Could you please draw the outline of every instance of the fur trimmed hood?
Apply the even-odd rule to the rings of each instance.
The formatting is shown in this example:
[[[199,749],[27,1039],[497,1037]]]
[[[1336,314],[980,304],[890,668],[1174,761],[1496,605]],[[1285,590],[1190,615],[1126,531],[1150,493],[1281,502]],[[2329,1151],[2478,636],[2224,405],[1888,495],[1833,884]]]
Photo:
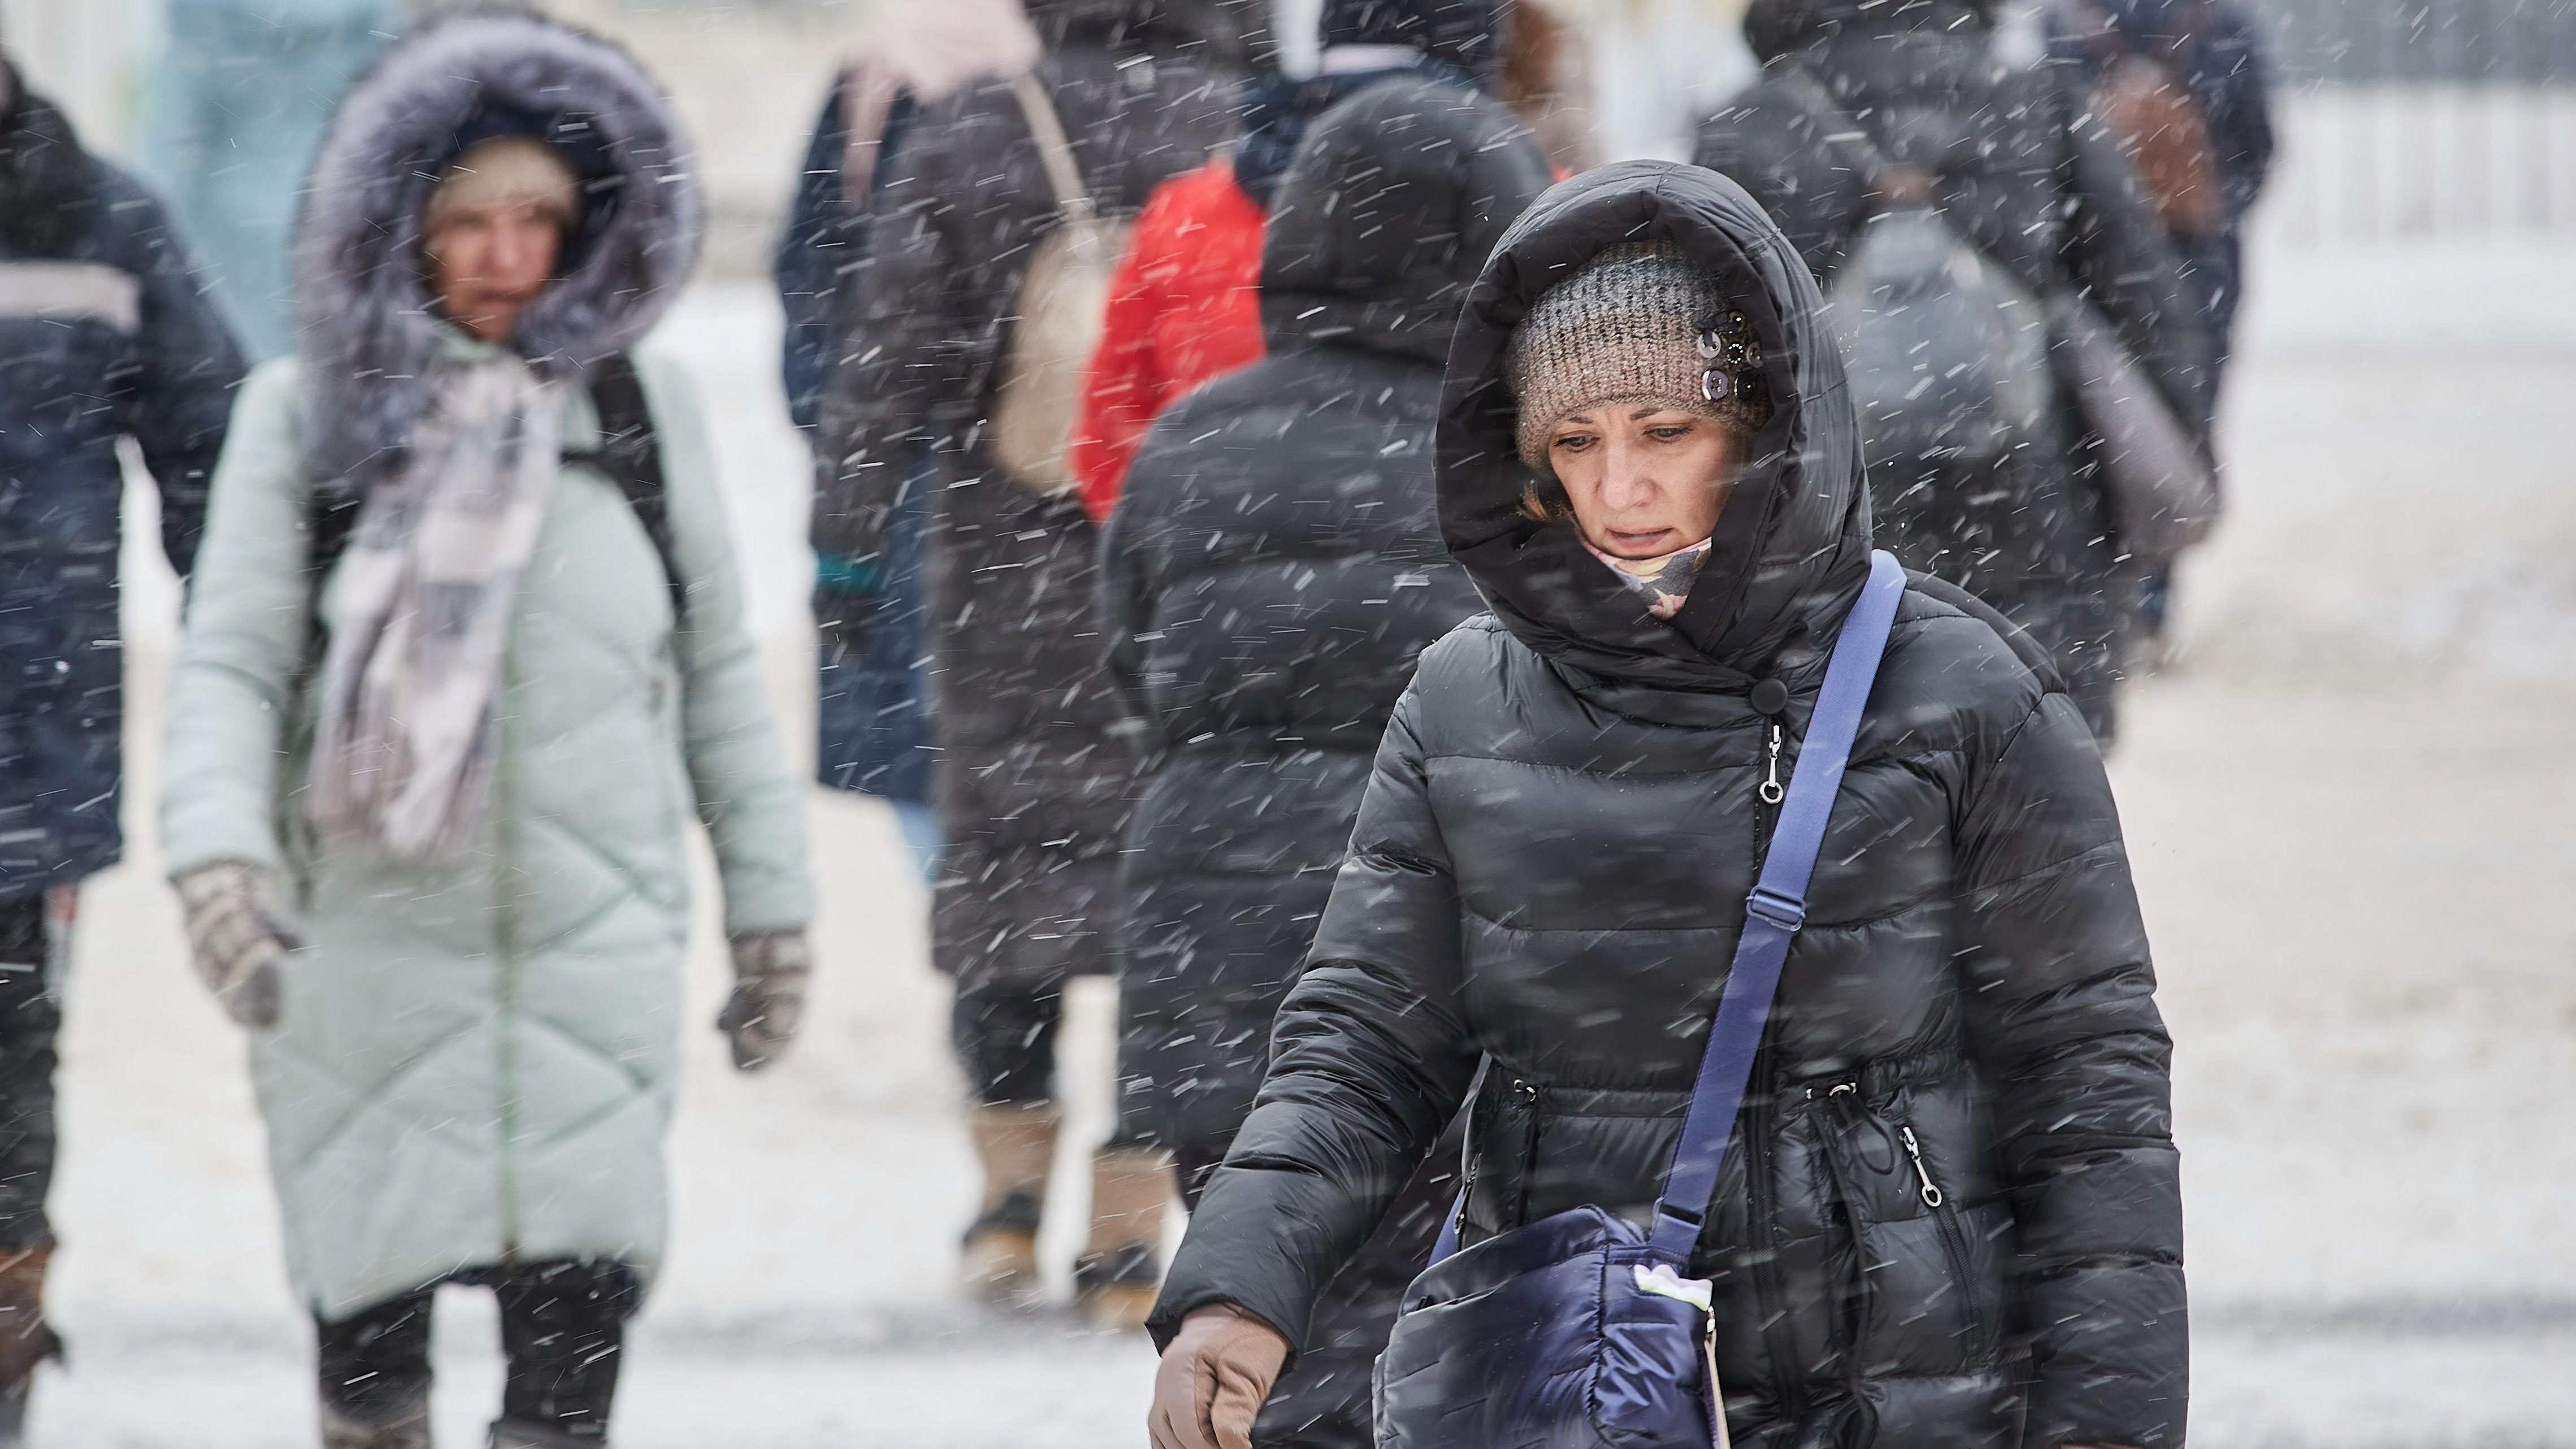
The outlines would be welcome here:
[[[695,267],[704,215],[691,151],[659,86],[629,54],[609,41],[561,23],[522,13],[468,12],[424,27],[386,53],[349,93],[329,129],[306,191],[293,245],[297,333],[305,370],[304,447],[311,474],[325,487],[360,491],[392,465],[426,407],[425,381],[441,329],[422,274],[420,219],[430,193],[464,135],[497,111],[558,117],[557,132],[579,131],[603,168],[584,185],[590,215],[568,273],[549,286],[522,316],[514,344],[546,377],[579,380],[602,358],[631,347],[656,323]]]

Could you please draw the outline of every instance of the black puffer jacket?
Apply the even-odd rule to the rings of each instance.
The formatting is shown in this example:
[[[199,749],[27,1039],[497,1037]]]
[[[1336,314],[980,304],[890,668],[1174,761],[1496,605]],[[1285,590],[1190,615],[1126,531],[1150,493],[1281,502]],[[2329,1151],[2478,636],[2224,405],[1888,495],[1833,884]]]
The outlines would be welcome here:
[[[878,187],[871,257],[841,289],[848,349],[825,398],[814,531],[818,552],[864,563],[880,555],[886,514],[923,446],[938,452],[928,536],[931,648],[937,743],[933,785],[949,850],[934,912],[934,958],[943,970],[1040,989],[1066,973],[1108,970],[1116,850],[1126,822],[1138,737],[1105,673],[1094,613],[1098,533],[1072,498],[1042,499],[1010,483],[993,465],[983,437],[1026,263],[1059,219],[1037,147],[1007,83],[980,84],[920,113]],[[1232,9],[1164,0],[1031,0],[1030,18],[1050,47],[1042,68],[1091,195],[1106,213],[1132,215],[1160,181],[1200,164],[1231,135],[1237,73],[1210,56],[1224,50],[1205,37]]]
[[[1232,1300],[1298,1336],[1318,1287],[1363,1237],[1489,1057],[1494,1065],[1473,1113],[1471,1238],[1586,1203],[1640,1213],[1658,1190],[1771,821],[1757,794],[1767,725],[1748,700],[1757,680],[1782,680],[1789,737],[1802,735],[1833,632],[1864,576],[1871,534],[1852,407],[1810,273],[1742,190],[1698,168],[1631,161],[1560,183],[1507,234],[1470,300],[1453,349],[1439,456],[1443,534],[1495,610],[1433,646],[1391,724],[1308,969],[1282,1009],[1261,1101],[1208,1190],[1156,1311],[1161,1334],[1196,1305]],[[2182,1438],[2186,1353],[2177,1163],[2169,1135],[2168,1049],[2112,797],[2082,718],[2042,660],[1964,593],[1919,579],[1905,599],[1838,802],[1736,1140],[1694,1262],[1716,1281],[1718,1348],[1736,1443],[1758,1446],[2174,1445]],[[1525,520],[1502,359],[1511,330],[1545,286],[1613,242],[1660,237],[1729,280],[1762,339],[1779,408],[1721,519],[1708,564],[1672,626],[1656,623],[1567,530]],[[1926,1207],[1906,1133],[1943,1202]]]
[[[1102,598],[1115,669],[1149,723],[1156,752],[1129,834],[1123,876],[1130,946],[1121,963],[1125,1073],[1149,1083],[1153,1132],[1177,1152],[1191,1199],[1240,1129],[1267,1066],[1271,1024],[1303,961],[1344,853],[1378,741],[1422,650],[1482,605],[1440,541],[1433,485],[1433,441],[1452,319],[1497,237],[1548,184],[1546,158],[1507,110],[1459,85],[1382,78],[1317,119],[1280,184],[1266,239],[1261,299],[1268,359],[1204,386],[1165,414],[1143,445],[1107,534]],[[1255,1437],[1265,1447],[1369,1444],[1369,1372],[1453,1187],[1454,1160],[1415,1184],[1379,1244],[1344,1273],[1319,1316],[1318,1336],[1273,1400]]]
[[[1829,139],[1856,123],[1889,161],[1934,175],[1939,209],[1985,253],[2041,297],[2074,290],[2090,297],[2111,320],[2182,418],[2205,431],[2210,387],[2208,336],[2181,287],[2180,262],[2119,148],[2087,115],[2056,67],[2006,72],[1995,58],[1981,6],[1958,0],[1891,5],[1852,0],[1758,0],[1746,31],[1770,73],[1702,122],[1695,160],[1736,180],[1770,211],[1830,291],[1878,201],[1853,147]],[[2112,735],[2117,633],[2129,606],[2121,550],[2091,447],[2069,398],[2059,407],[2055,437],[2015,452],[2004,471],[1927,456],[1868,460],[1880,541],[1909,565],[1970,589],[2030,631],[2054,657],[2099,734]],[[1841,114],[1817,104],[1798,72],[1820,84]]]
[[[118,582],[123,484],[117,446],[132,437],[159,490],[162,549],[176,571],[189,570],[203,525],[209,473],[220,452],[243,362],[232,336],[191,275],[187,251],[158,201],[122,171],[87,154],[56,107],[20,89],[0,59],[0,900],[78,881],[120,858],[122,687]]]
[[[1261,301],[1268,360],[1205,385],[1166,413],[1145,441],[1106,539],[1102,599],[1115,672],[1130,691],[1156,750],[1124,852],[1131,947],[1121,970],[1128,1012],[1148,1053],[1171,1140],[1187,1165],[1215,1166],[1247,1111],[1266,1065],[1269,1021],[1304,960],[1389,715],[1422,650],[1482,605],[1440,542],[1432,479],[1433,434],[1452,319],[1496,238],[1547,185],[1545,158],[1499,105],[1439,81],[1384,81],[1325,113],[1282,182],[1265,245]]]

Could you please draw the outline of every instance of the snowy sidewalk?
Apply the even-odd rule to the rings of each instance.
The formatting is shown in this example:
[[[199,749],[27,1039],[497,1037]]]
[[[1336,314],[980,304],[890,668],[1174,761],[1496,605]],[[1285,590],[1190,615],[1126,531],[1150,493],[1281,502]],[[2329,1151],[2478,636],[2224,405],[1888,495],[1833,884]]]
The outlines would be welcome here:
[[[2233,519],[2185,582],[2186,663],[2136,689],[2116,773],[2174,1027],[2197,1337],[2193,1440],[2206,1449],[2576,1449],[2576,1238],[2563,1231],[2576,1165],[2564,1104],[2576,1082],[2576,768],[2565,748],[2576,700],[2576,501],[2566,465],[2576,373],[2576,270],[2549,256],[2479,258],[2504,305],[2416,328],[2427,289],[2458,296],[2460,256],[2386,254],[2267,262],[2233,403]],[[1140,1340],[1086,1334],[1065,1321],[997,1322],[958,1305],[946,1285],[973,1186],[945,1050],[945,988],[924,967],[923,897],[883,811],[819,794],[812,814],[825,898],[817,1012],[798,1054],[767,1078],[731,1074],[712,1029],[723,966],[702,928],[672,1164],[677,1212],[671,1271],[639,1325],[618,1415],[624,1449],[1137,1449],[1151,1358]],[[134,859],[88,895],[66,1040],[59,1311],[74,1357],[38,1400],[41,1449],[274,1449],[312,1442],[309,1333],[287,1296],[238,1040],[189,976],[148,840],[167,589],[136,589]],[[802,457],[775,411],[769,312],[753,291],[699,294],[664,336],[705,379],[782,693],[800,681]],[[441,1299],[441,1442],[475,1443],[498,1398],[489,1299],[455,1292]],[[1106,1031],[1095,1001],[1075,1040],[1097,1081]]]

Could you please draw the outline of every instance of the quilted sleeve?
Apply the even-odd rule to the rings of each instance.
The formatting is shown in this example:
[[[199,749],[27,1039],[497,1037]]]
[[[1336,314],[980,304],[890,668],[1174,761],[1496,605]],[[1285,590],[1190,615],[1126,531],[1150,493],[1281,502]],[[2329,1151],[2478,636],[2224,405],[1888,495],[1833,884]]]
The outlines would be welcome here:
[[[1455,886],[1431,808],[1423,750],[1414,725],[1419,692],[1408,692],[1390,723],[1308,967],[1280,1009],[1273,1035],[1272,1064],[1253,1111],[1208,1187],[1149,1324],[1159,1346],[1167,1343],[1188,1311],[1213,1302],[1236,1303],[1302,1344],[1317,1296],[1375,1228],[1464,1098],[1477,1060],[1459,1005],[1461,947]]]
[[[680,669],[686,762],[700,818],[708,830],[723,887],[727,933],[804,927],[811,917],[801,782],[789,769],[762,683],[757,651],[746,627],[732,537],[717,488],[715,465],[693,390],[679,370],[648,357],[642,369],[664,453],[673,548],[687,593],[687,618],[675,632],[674,647]]]
[[[2115,805],[2090,733],[2070,697],[2051,690],[2024,720],[1987,743],[1967,770],[1958,828],[1960,952],[1969,1048],[1993,1097],[2003,1182],[2016,1216],[2020,1326],[2031,1337],[2033,1386],[2024,1444],[2032,1449],[2071,1445],[2176,1446],[2183,1436],[2188,1351],[2178,1161],[2171,1135],[2169,1039],[2153,998],[2155,982]]]

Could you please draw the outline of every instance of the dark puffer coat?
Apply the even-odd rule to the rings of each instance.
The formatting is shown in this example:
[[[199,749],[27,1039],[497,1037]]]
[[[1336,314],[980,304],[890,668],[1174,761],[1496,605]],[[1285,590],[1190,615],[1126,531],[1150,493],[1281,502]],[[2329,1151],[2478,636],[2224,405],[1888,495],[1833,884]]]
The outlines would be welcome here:
[[[1878,203],[1850,148],[1827,140],[1857,121],[1888,160],[1934,175],[1940,210],[1986,254],[2040,296],[2079,291],[2103,309],[2178,413],[2197,429],[2207,427],[2209,338],[2182,286],[2179,260],[2116,142],[2091,121],[2056,67],[2006,72],[1995,58],[1981,6],[1950,0],[1896,6],[1853,0],[1759,0],[1747,19],[1747,35],[1771,73],[1702,122],[1695,160],[1736,180],[1769,210],[1830,291]],[[1869,459],[1879,540],[1908,564],[1969,589],[2024,627],[2050,651],[2099,735],[2111,738],[2118,630],[2129,609],[2122,554],[2091,445],[2067,399],[2056,437],[2018,452],[2005,477],[1927,457]],[[1820,81],[1844,114],[1823,114],[1791,71]]]
[[[59,111],[1,74],[0,127],[0,899],[77,881],[119,859],[123,657],[117,616],[122,479],[117,442],[133,437],[159,490],[163,548],[173,568],[188,572],[203,524],[208,477],[220,451],[243,362],[231,334],[192,278],[187,253],[159,203],[122,171],[85,153]]]
[[[1666,163],[1630,161],[1559,184],[1507,234],[1470,299],[1453,350],[1438,452],[1443,535],[1495,609],[1433,646],[1393,717],[1307,971],[1281,1010],[1270,1077],[1173,1266],[1153,1327],[1166,1337],[1190,1308],[1230,1300],[1299,1337],[1316,1291],[1373,1225],[1489,1056],[1493,1067],[1472,1112],[1470,1240],[1585,1203],[1641,1214],[1657,1194],[1771,822],[1758,796],[1767,726],[1749,700],[1756,681],[1782,681],[1792,766],[1835,629],[1864,578],[1871,533],[1853,410],[1811,275],[1750,197],[1718,175]],[[1743,1117],[1692,1266],[1717,1284],[1716,1331],[1735,1443],[1756,1447],[2175,1445],[2182,1435],[2187,1355],[2176,1156],[2169,1135],[2167,1042],[2113,801],[2085,723],[2043,658],[1969,595],[1919,576],[1906,597],[1837,804]],[[1665,238],[1728,281],[1763,342],[1779,408],[1722,517],[1699,584],[1667,627],[1562,528],[1527,521],[1502,361],[1511,330],[1548,284],[1614,242]]]
[[[854,353],[840,362],[825,401],[814,531],[817,552],[865,563],[881,555],[886,517],[923,443],[937,450],[927,536],[936,756],[933,785],[948,849],[934,907],[934,961],[963,980],[1041,992],[1071,973],[1109,970],[1117,848],[1126,823],[1139,731],[1107,677],[1094,613],[1098,533],[1073,499],[1044,500],[1008,481],[992,463],[984,429],[1027,261],[1059,219],[1036,144],[1007,84],[991,81],[921,111],[877,187],[870,257],[840,289]],[[1208,28],[1233,12],[1153,0],[1031,0],[1029,14],[1049,49],[1042,68],[1091,193],[1106,213],[1133,215],[1160,181],[1198,165],[1230,136],[1238,73],[1223,63]]]
[[[1123,878],[1130,941],[1120,969],[1127,1026],[1121,1069],[1148,1098],[1147,1128],[1176,1152],[1191,1199],[1241,1128],[1267,1066],[1271,1023],[1303,962],[1346,848],[1379,739],[1422,650],[1482,606],[1441,543],[1433,489],[1433,441],[1452,320],[1495,240],[1548,183],[1546,158],[1507,110],[1456,84],[1384,78],[1320,117],[1279,185],[1264,251],[1261,303],[1268,359],[1202,387],[1162,417],[1143,447],[1106,538],[1102,600],[1115,671],[1149,724],[1155,754],[1128,837]],[[1316,1343],[1281,1387],[1255,1438],[1262,1446],[1368,1444],[1368,1374],[1453,1186],[1419,1182],[1383,1241],[1337,1283]]]
[[[1269,1022],[1304,960],[1388,718],[1423,649],[1483,606],[1440,542],[1432,481],[1433,438],[1452,319],[1497,237],[1548,184],[1545,160],[1510,113],[1471,92],[1438,81],[1385,81],[1326,113],[1283,181],[1265,245],[1261,303],[1269,359],[1203,386],[1163,416],[1149,437],[1107,534],[1102,596],[1114,670],[1146,722],[1155,751],[1124,852],[1130,946],[1121,972],[1129,1015],[1148,1050],[1170,1141],[1187,1167],[1213,1168],[1241,1123],[1266,1066]]]

